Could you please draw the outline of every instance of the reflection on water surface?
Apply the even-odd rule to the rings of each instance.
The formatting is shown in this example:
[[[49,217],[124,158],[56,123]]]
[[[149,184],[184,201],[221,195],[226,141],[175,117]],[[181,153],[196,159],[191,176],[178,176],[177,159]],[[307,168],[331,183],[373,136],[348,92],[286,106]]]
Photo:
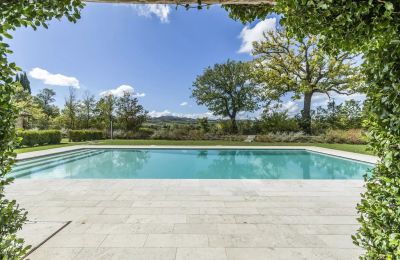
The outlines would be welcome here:
[[[361,179],[373,165],[301,150],[219,150],[145,149],[141,150],[133,149],[86,149],[47,157],[18,162],[12,173],[18,178],[63,178],[80,179],[84,178],[93,179],[129,179],[142,178],[183,179]]]

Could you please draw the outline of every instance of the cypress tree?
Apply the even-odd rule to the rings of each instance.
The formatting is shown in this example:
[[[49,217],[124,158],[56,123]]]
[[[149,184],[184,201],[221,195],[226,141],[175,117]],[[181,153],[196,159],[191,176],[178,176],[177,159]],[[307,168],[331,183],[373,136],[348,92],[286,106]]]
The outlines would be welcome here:
[[[31,93],[30,82],[27,76],[26,72],[22,72],[24,73],[18,74],[16,76],[16,81],[20,83],[25,91],[27,91],[30,95]]]

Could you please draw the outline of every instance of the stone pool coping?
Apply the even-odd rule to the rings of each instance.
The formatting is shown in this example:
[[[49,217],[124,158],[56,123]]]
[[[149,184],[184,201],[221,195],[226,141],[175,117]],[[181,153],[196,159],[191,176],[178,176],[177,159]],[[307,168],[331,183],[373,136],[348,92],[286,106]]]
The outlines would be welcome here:
[[[303,150],[320,153],[333,156],[369,163],[376,164],[378,160],[378,157],[374,156],[338,150],[326,148],[317,147],[313,146],[217,146],[183,146],[149,145],[77,145],[75,146],[71,146],[38,151],[24,153],[18,154],[16,160],[22,160],[45,156],[50,155],[72,151],[83,149],[235,149],[258,150],[274,150],[278,149],[299,150]]]

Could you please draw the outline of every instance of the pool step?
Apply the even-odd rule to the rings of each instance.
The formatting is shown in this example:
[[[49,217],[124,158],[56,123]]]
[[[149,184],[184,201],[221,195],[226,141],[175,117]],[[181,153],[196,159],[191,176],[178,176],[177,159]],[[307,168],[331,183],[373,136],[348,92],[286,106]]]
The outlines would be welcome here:
[[[30,164],[23,165],[23,167],[18,167],[20,168],[15,167],[12,171],[11,174],[13,177],[17,177],[43,170],[44,169],[51,168],[59,165],[89,157],[100,154],[104,152],[104,150],[90,150],[77,154],[73,154],[75,155],[65,157],[61,159],[59,158],[52,159],[47,161],[33,162]],[[35,167],[36,168],[33,172],[31,169]]]
[[[13,170],[20,170],[24,169],[28,167],[32,167],[37,166],[43,164],[47,164],[54,161],[62,159],[70,158],[90,153],[98,150],[91,149],[89,150],[81,150],[69,153],[64,153],[51,156],[46,156],[35,159],[30,159],[25,161],[17,162],[17,163],[13,168]]]
[[[80,149],[74,151],[58,153],[56,154],[43,156],[35,158],[22,160],[17,162],[14,166],[13,168],[19,167],[27,164],[31,164],[33,162],[47,161],[51,159],[63,157],[76,154],[81,154],[81,153],[89,151],[88,149]],[[95,149],[91,149],[89,150],[93,150]]]

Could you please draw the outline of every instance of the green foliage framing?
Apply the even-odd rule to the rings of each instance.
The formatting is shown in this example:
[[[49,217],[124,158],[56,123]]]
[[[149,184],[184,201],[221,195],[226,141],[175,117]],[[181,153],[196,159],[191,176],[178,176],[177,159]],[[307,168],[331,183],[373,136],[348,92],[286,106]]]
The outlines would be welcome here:
[[[329,52],[336,53],[341,50],[353,52],[362,52],[364,56],[363,72],[367,79],[367,107],[369,111],[366,125],[369,129],[369,141],[371,149],[379,156],[380,161],[372,173],[371,177],[366,177],[366,192],[362,194],[362,200],[358,205],[360,228],[353,238],[354,243],[365,249],[362,259],[400,259],[400,253],[400,0],[364,0],[360,1],[346,0],[335,1],[329,0],[278,0],[275,5],[251,13],[243,11],[243,6],[226,6],[232,18],[246,22],[265,16],[271,11],[282,14],[282,24],[294,35],[301,38],[310,33],[322,35],[322,44]],[[264,11],[263,15],[259,13]]]
[[[5,186],[11,183],[13,179],[8,177],[7,174],[11,169],[15,156],[13,150],[17,142],[14,126],[17,112],[13,99],[18,83],[14,83],[14,78],[19,69],[16,64],[8,61],[7,56],[12,53],[8,45],[5,41],[6,38],[12,38],[10,32],[21,26],[35,28],[42,26],[47,28],[47,22],[54,18],[60,19],[65,16],[69,21],[74,22],[80,18],[80,9],[83,8],[83,3],[79,0],[61,0],[57,1],[49,0],[34,1],[30,0],[20,0],[18,1],[1,1],[0,4],[0,259],[21,259],[30,247],[23,246],[23,240],[16,237],[16,232],[21,229],[22,225],[26,220],[26,212],[18,206],[15,200],[9,200],[5,198]]]
[[[370,139],[371,147],[381,159],[370,178],[366,179],[366,191],[359,206],[361,227],[354,237],[355,243],[366,249],[363,259],[394,259],[400,257],[400,120],[400,2],[396,0],[365,0],[361,1],[343,0],[339,1],[325,0],[278,0],[275,6],[263,5],[257,8],[253,7],[226,6],[232,18],[240,19],[244,22],[263,17],[271,11],[285,15],[282,21],[292,33],[300,37],[310,33],[318,33],[325,37],[325,48],[333,52],[340,50],[353,51],[362,51],[365,55],[364,71],[368,81],[368,107],[371,113],[367,125],[370,130]],[[46,21],[65,16],[73,22],[79,19],[79,11],[83,5],[80,0],[40,1],[21,0],[21,1],[3,1],[0,5],[0,151],[0,239],[0,257],[20,258],[23,251],[22,242],[15,238],[15,233],[26,219],[15,202],[4,199],[4,186],[12,181],[5,177],[13,165],[15,138],[14,123],[16,111],[11,102],[15,86],[13,79],[18,69],[14,63],[8,63],[7,56],[11,52],[3,37],[10,38],[9,31],[21,26],[29,26],[33,28],[40,26],[47,27]]]

